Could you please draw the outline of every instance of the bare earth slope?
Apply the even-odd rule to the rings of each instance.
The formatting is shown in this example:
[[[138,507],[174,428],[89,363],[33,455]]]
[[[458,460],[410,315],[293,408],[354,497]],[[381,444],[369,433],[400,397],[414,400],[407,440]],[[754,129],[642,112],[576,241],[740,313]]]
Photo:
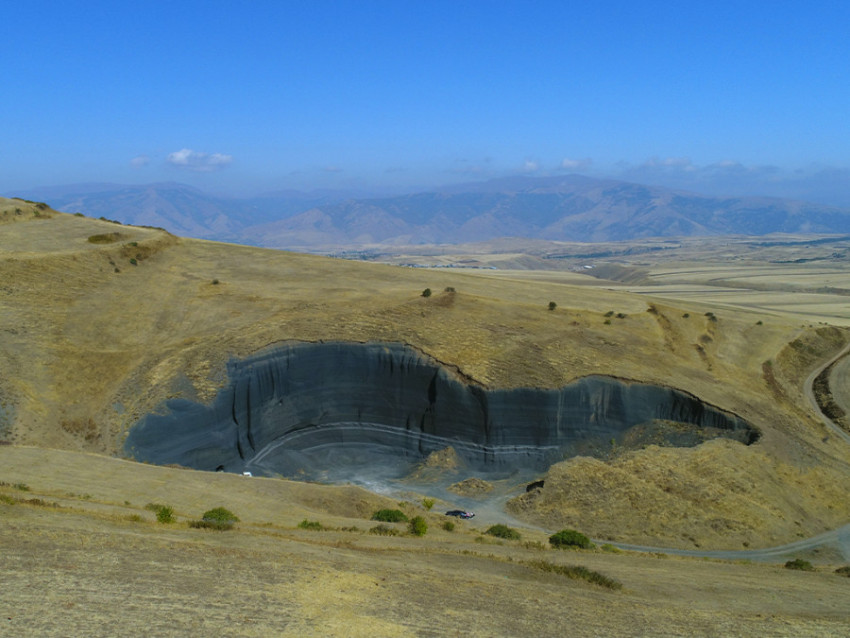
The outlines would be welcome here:
[[[170,396],[208,401],[225,382],[225,361],[289,339],[406,342],[485,387],[556,387],[587,374],[604,374],[680,388],[748,420],[763,432],[755,446],[717,442],[690,449],[613,450],[610,461],[576,458],[553,467],[541,492],[514,503],[513,512],[548,528],[573,525],[594,536],[655,545],[735,549],[764,546],[822,532],[850,521],[848,450],[833,439],[802,398],[803,373],[842,347],[847,335],[838,328],[809,329],[785,319],[728,309],[713,316],[649,296],[573,285],[554,277],[541,281],[481,276],[475,272],[400,268],[176,238],[158,229],[128,227],[59,213],[30,211],[0,225],[0,438],[20,444],[120,455],[127,429]],[[808,359],[787,345],[805,336]],[[419,294],[427,286],[435,292],[429,299]],[[0,211],[17,203],[2,199]]]

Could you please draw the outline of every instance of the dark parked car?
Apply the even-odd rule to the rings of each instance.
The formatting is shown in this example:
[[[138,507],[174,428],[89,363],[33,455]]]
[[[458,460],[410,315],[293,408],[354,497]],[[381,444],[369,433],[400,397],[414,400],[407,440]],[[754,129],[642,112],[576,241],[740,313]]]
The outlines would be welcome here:
[[[475,516],[474,513],[462,510],[452,510],[446,512],[446,516],[451,516],[458,517],[464,519],[469,519]]]

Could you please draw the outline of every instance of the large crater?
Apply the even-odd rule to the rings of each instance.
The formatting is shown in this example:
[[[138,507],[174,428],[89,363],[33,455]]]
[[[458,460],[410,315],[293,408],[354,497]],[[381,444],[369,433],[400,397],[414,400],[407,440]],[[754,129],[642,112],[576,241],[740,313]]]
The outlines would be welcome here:
[[[125,449],[134,459],[159,464],[174,463],[202,470],[247,471],[260,475],[327,480],[352,480],[362,472],[383,478],[400,478],[431,453],[452,446],[468,472],[496,476],[525,471],[538,472],[567,457],[622,446],[647,444],[692,445],[719,435],[749,444],[759,437],[758,431],[740,418],[680,390],[600,376],[585,377],[556,390],[532,389],[488,390],[461,380],[457,374],[409,347],[399,344],[324,343],[280,345],[243,360],[228,363],[230,383],[209,406],[182,400],[168,400],[160,414],[149,414],[130,430]]]

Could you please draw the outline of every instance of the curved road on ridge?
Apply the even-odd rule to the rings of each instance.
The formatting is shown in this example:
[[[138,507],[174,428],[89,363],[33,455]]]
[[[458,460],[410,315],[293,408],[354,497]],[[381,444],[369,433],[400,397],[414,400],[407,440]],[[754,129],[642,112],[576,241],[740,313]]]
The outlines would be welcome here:
[[[707,551],[664,548],[616,543],[611,544],[626,550],[662,553],[689,556],[714,558],[728,560],[753,560],[781,562],[799,553],[816,549],[829,547],[837,550],[844,560],[850,560],[850,523],[839,528],[802,540],[774,547],[752,550],[728,550]],[[814,381],[821,372],[850,353],[850,343],[838,353],[814,370],[807,378],[804,385],[805,393],[813,408],[830,431],[845,443],[850,444],[850,435],[836,424],[822,412],[816,399],[813,387]]]

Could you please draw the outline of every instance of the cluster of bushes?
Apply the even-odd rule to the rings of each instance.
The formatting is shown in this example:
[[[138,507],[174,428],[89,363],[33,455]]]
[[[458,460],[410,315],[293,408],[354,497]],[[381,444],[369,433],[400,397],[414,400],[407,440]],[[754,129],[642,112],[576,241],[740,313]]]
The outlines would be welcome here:
[[[408,522],[408,517],[401,510],[395,509],[381,509],[373,513],[371,520],[383,522]]]
[[[427,531],[428,526],[426,521],[422,516],[417,516],[411,519],[399,509],[382,509],[373,513],[371,520],[393,523],[404,522],[408,523],[408,532],[416,536],[423,536]],[[398,532],[392,528],[380,525],[371,529],[370,533],[386,535],[396,535]]]

